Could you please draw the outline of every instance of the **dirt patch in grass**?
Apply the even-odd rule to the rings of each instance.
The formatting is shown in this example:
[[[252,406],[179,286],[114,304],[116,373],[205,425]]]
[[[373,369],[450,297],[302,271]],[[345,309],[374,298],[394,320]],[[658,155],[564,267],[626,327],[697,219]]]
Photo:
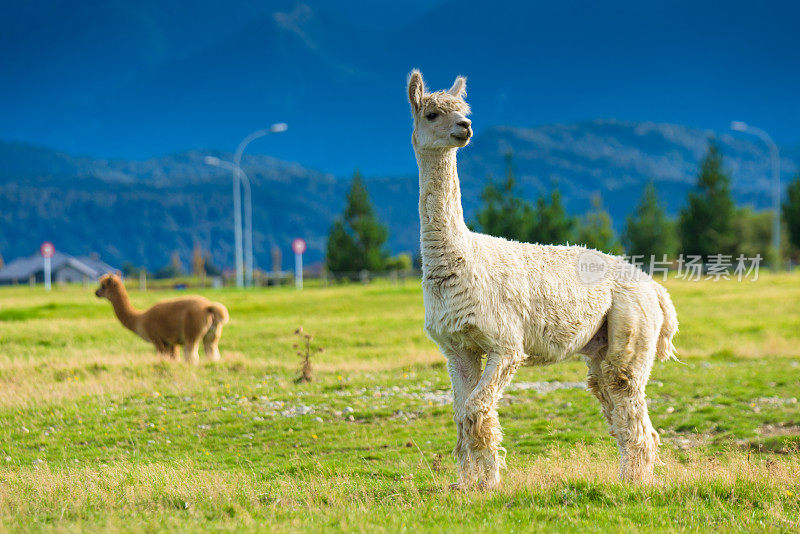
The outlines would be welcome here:
[[[740,440],[736,443],[742,448],[749,451],[756,451],[760,453],[767,453],[787,455],[796,455],[800,449],[800,426],[793,422],[785,422],[787,423],[765,424],[758,428],[759,437],[747,440]]]
[[[685,451],[692,450],[698,447],[704,446],[708,444],[712,441],[712,437],[710,434],[702,433],[687,433],[665,432],[661,434],[661,439],[663,443],[672,445],[678,449]]]
[[[766,437],[787,436],[800,436],[800,424],[793,422],[778,423],[776,424],[765,424],[758,428],[758,433],[762,436]]]

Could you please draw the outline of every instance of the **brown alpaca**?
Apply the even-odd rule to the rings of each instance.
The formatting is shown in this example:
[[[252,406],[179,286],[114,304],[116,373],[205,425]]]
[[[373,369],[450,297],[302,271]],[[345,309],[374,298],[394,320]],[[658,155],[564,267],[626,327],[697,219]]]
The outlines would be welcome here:
[[[220,360],[218,345],[223,326],[229,319],[229,314],[224,305],[199,296],[192,296],[176,299],[161,301],[145,311],[136,310],[131,304],[126,290],[119,276],[107,273],[99,279],[100,285],[96,292],[97,297],[106,298],[112,303],[116,316],[124,326],[138,335],[146,341],[153,343],[159,355],[166,356],[174,360],[178,359],[178,345],[183,345],[186,362],[199,364],[199,345],[202,339],[206,356],[211,360]]]

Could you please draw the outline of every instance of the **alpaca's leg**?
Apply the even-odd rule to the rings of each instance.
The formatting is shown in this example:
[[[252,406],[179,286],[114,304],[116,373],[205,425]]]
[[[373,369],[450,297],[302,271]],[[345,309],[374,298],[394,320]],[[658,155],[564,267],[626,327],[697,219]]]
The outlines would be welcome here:
[[[608,390],[614,399],[614,407],[612,419],[612,434],[616,437],[621,454],[620,467],[620,477],[624,480],[635,482],[648,482],[652,477],[653,469],[657,456],[657,449],[660,441],[658,435],[651,423],[645,399],[645,391],[646,377],[643,381],[641,377],[649,374],[649,369],[637,368],[615,368],[610,366],[607,372]]]
[[[162,341],[157,339],[152,342],[155,348],[158,356],[163,359],[164,358],[171,358],[171,350],[169,345]]]
[[[184,346],[184,357],[186,362],[195,365],[199,364],[199,342],[198,338],[193,340],[187,340]]]
[[[480,376],[480,366],[481,360],[480,355],[476,354],[445,350],[452,387],[454,400],[454,417],[457,427],[457,442],[453,453],[458,463],[459,473],[458,487],[469,487],[478,481],[478,474],[473,452],[469,448],[469,437],[465,434],[462,423],[466,400],[477,384]]]
[[[218,343],[221,337],[222,331],[222,324],[212,324],[208,331],[206,333],[203,339],[204,351],[207,358],[212,361],[216,361],[220,360],[220,354],[218,346]]]
[[[605,348],[600,353],[586,359],[586,363],[588,368],[587,387],[601,403],[602,412],[610,428],[611,427],[614,407],[614,402],[605,382],[602,370],[602,360],[605,356]]]
[[[639,311],[648,307],[641,307],[612,311],[609,320],[611,331],[607,356],[600,364],[605,389],[613,403],[611,427],[621,452],[620,476],[624,481],[645,482],[652,478],[653,467],[657,458],[658,434],[653,427],[649,417],[645,396],[645,387],[649,378],[655,356],[656,342],[662,318],[657,314],[644,314]]]
[[[604,366],[603,358],[605,357],[606,351],[604,347],[600,353],[590,358],[586,359],[588,369],[587,386],[588,388],[600,402],[603,415],[607,422],[610,435],[617,440],[617,433],[614,421],[614,415],[615,403],[603,370]],[[621,460],[621,464],[625,463],[626,455],[626,450],[618,439],[617,441]]]
[[[169,359],[175,361],[179,360],[179,349],[178,345],[174,344],[167,346],[167,352]]]
[[[525,358],[524,352],[519,351],[504,354],[498,353],[489,353],[483,373],[477,385],[467,399],[461,424],[463,430],[469,441],[469,447],[473,450],[481,465],[482,484],[488,488],[496,487],[500,480],[499,470],[505,466],[504,450],[501,446],[502,433],[497,412],[497,405],[504,390]]]

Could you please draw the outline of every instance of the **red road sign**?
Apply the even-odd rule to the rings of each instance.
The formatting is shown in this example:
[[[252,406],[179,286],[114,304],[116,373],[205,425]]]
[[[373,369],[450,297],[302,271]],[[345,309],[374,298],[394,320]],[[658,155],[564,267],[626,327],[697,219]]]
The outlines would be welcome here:
[[[292,248],[295,254],[302,254],[306,251],[307,245],[305,240],[301,238],[297,238],[292,241]]]
[[[51,242],[47,242],[42,243],[40,247],[40,252],[43,257],[48,258],[53,257],[55,250],[54,246]]]

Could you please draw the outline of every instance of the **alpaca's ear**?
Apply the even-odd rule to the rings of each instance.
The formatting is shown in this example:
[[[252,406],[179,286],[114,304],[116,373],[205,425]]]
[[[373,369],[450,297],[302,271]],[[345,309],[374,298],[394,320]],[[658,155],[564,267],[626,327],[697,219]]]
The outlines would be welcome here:
[[[466,78],[463,76],[458,76],[455,81],[452,87],[448,91],[452,96],[462,98],[466,95]]]
[[[411,104],[412,108],[415,113],[419,112],[421,105],[422,98],[425,93],[425,85],[421,74],[418,69],[413,69],[409,75],[408,80],[408,91],[409,101]]]

